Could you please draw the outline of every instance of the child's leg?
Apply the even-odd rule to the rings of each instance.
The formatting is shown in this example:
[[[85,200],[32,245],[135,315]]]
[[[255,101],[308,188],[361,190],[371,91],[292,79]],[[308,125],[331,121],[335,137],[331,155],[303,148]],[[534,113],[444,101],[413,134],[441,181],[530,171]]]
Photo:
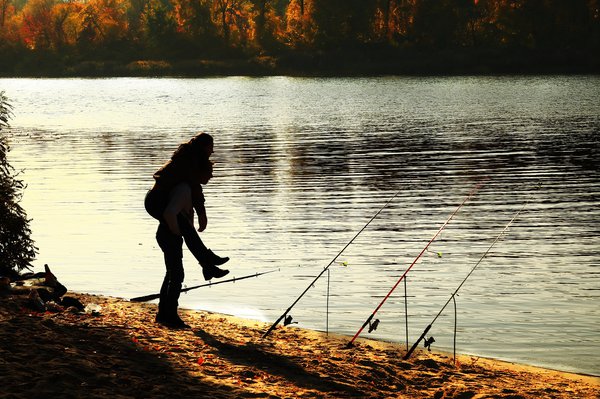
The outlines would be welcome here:
[[[222,273],[220,269],[216,268],[216,265],[221,265],[227,262],[229,260],[228,256],[223,258],[216,255],[209,249],[205,245],[202,241],[198,233],[193,226],[181,213],[177,218],[179,227],[185,241],[186,245],[190,251],[199,262],[203,269],[207,269],[211,270],[210,274],[211,276],[220,277]]]
[[[177,220],[179,227],[185,241],[186,245],[195,258],[201,263],[207,261],[207,253],[208,249],[202,241],[198,233],[194,228],[190,222],[182,214],[178,214]]]

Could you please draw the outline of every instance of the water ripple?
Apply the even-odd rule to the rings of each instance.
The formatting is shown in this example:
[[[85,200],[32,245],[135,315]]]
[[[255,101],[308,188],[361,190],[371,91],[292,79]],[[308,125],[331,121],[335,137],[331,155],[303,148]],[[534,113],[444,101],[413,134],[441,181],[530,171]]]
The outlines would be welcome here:
[[[528,206],[458,294],[458,350],[567,370],[598,374],[600,316],[597,305],[600,283],[600,179],[600,104],[600,78],[583,77],[500,77],[305,79],[301,78],[129,79],[0,79],[0,85],[15,107],[9,159],[28,185],[22,203],[32,220],[33,236],[40,249],[38,266],[49,263],[69,289],[128,297],[146,294],[160,286],[164,266],[154,238],[155,224],[141,206],[153,172],[164,163],[179,143],[202,129],[216,137],[215,178],[205,188],[210,227],[202,236],[211,248],[232,258],[230,269],[237,276],[274,268],[281,272],[182,296],[182,306],[232,313],[249,310],[266,322],[275,320],[388,199],[398,196],[337,260],[291,312],[300,326],[354,334],[476,182],[489,178],[407,275],[410,341],[416,338],[519,208],[528,200]],[[378,314],[382,324],[371,337],[404,342],[404,288],[401,284]],[[451,348],[454,314],[446,310],[432,330],[439,348]],[[195,261],[186,253],[186,285],[203,282]],[[329,326],[325,325],[327,283],[331,292]]]

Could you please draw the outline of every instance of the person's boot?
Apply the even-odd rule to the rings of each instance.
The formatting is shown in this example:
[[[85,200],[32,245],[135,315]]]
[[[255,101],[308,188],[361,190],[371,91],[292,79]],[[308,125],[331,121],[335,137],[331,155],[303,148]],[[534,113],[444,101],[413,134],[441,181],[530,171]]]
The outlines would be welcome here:
[[[159,304],[159,308],[155,318],[155,322],[162,325],[167,326],[171,324],[172,318],[172,314],[169,312],[163,307],[162,308]]]
[[[203,264],[201,263],[202,268],[203,276],[206,281],[210,280],[213,278],[219,278],[223,277],[229,273],[229,270],[219,268],[213,264]]]
[[[176,311],[175,311],[170,322],[169,328],[178,329],[190,329],[192,328],[181,319]]]
[[[177,316],[177,318],[172,318],[167,320],[161,319],[161,321],[157,321],[158,323],[167,328],[172,329],[190,329],[192,328]]]
[[[161,324],[163,324],[167,320],[165,307],[162,300],[161,299],[158,306],[158,310],[155,318],[155,322]]]
[[[207,250],[207,260],[214,265],[219,266],[229,261],[229,257],[221,257],[215,254],[212,250],[208,249]]]
[[[164,309],[160,309],[156,316],[156,322],[168,328],[173,329],[190,329],[191,327],[182,320],[179,316],[176,308],[168,311]]]

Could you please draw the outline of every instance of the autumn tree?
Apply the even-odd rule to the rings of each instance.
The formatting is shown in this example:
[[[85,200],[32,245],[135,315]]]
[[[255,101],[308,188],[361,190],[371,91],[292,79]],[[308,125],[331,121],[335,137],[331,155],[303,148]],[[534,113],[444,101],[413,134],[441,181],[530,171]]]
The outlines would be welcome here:
[[[493,20],[496,30],[496,36],[493,40],[502,47],[513,48],[536,48],[539,44],[539,39],[545,40],[539,36],[548,28],[545,26],[548,22],[548,9],[544,7],[543,0],[496,0],[496,5],[495,14]]]
[[[54,48],[61,49],[67,46],[72,46],[76,44],[79,31],[80,22],[79,15],[83,7],[82,3],[69,2],[65,3],[59,3],[54,6],[52,10],[53,32],[53,36]]]
[[[215,20],[220,27],[222,34],[226,42],[228,42],[230,33],[228,18],[230,11],[230,0],[214,0],[212,6],[211,12]]]
[[[317,29],[318,28],[313,18],[313,5],[315,0],[291,0],[286,11],[286,28],[281,36],[285,44],[294,49],[300,49],[313,48],[315,44]]]
[[[383,42],[394,44],[407,41],[409,32],[413,23],[414,7],[414,0],[379,0],[374,19],[373,30],[374,37]]]
[[[272,47],[275,40],[275,27],[273,24],[269,24],[269,21],[276,21],[275,14],[272,7],[271,0],[253,0],[254,12],[254,16],[255,36],[257,44],[261,47]]]
[[[174,13],[177,24],[180,39],[185,41],[185,45],[197,51],[205,50],[213,46],[221,41],[217,38],[217,32],[211,16],[211,3],[207,0],[175,0],[174,5]]]
[[[144,17],[146,37],[146,41],[150,48],[158,50],[165,54],[170,52],[170,48],[177,40],[176,34],[177,26],[172,6],[168,1],[155,0],[151,0],[147,2],[144,12]]]
[[[251,27],[250,23],[252,19],[252,3],[247,0],[213,0],[212,9],[213,19],[220,30],[225,43],[229,45],[236,44],[245,44],[251,35]],[[235,38],[231,37],[235,34]]]
[[[0,29],[2,29],[5,25],[6,21],[8,17],[11,13],[14,13],[14,6],[12,0],[0,0]]]
[[[53,27],[53,8],[56,3],[56,0],[30,0],[25,6],[22,12],[22,19],[20,32],[23,39],[27,46],[32,49],[48,49],[52,47]]]
[[[467,22],[467,27],[465,28],[466,38],[466,42],[476,47],[483,46],[492,47],[496,47],[498,43],[499,31],[496,21],[496,16],[498,12],[498,0],[474,0],[470,19]]]
[[[139,43],[142,39],[143,17],[145,7],[148,0],[128,0],[126,7],[127,30],[128,40],[134,43]]]
[[[0,48],[21,42],[20,28],[22,24],[22,18],[18,14],[13,0],[0,0]]]
[[[127,37],[127,9],[125,0],[91,0],[85,3],[80,13],[81,23],[78,40],[79,45],[89,50],[96,48],[110,48]]]
[[[316,40],[320,47],[325,48],[335,48],[351,46],[359,43],[363,43],[371,41],[373,37],[372,30],[373,22],[375,17],[377,6],[376,1],[352,0],[314,0],[312,16],[317,27],[317,31]]]

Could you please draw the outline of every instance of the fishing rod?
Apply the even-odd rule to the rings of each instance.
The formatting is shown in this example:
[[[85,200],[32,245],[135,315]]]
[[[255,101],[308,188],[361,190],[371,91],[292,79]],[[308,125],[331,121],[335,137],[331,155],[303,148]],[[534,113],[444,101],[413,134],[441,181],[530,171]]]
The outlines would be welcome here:
[[[333,259],[315,278],[308,286],[283,314],[277,319],[263,335],[262,338],[266,338],[285,317],[284,325],[292,324],[292,317],[287,315],[291,310],[314,284],[329,268],[337,259],[351,244],[384,209],[394,200],[401,190],[398,190],[371,218],[349,242],[338,253]]]
[[[277,271],[279,271],[279,269],[275,270],[272,270],[264,272],[243,276],[244,277],[233,278],[212,283],[211,282],[182,289],[180,291],[181,293],[189,291],[195,289],[203,287],[212,286],[225,283],[231,282],[235,283],[237,281],[259,276]],[[136,297],[129,300],[132,302],[144,302],[159,298],[161,294],[152,294],[150,295]]]
[[[473,188],[459,205],[449,217],[441,226],[431,239],[422,250],[387,294],[363,324],[347,345],[348,348],[352,347],[354,342],[368,324],[370,332],[376,329],[379,323],[379,319],[376,319],[372,324],[371,322],[375,315],[376,314],[399,284],[406,276],[419,259],[432,243],[444,229],[463,206],[479,189],[486,181],[482,181]]]
[[[528,200],[516,213],[494,240],[481,257],[476,263],[464,279],[459,285],[429,325],[425,329],[417,341],[413,345],[403,358],[405,360],[409,358],[419,344],[425,337],[434,323],[439,317],[445,309],[448,304],[454,299],[460,289],[475,270],[488,254],[495,245],[505,233],[519,215],[526,207],[530,200]],[[426,344],[433,342],[432,337],[428,340],[426,340]]]

